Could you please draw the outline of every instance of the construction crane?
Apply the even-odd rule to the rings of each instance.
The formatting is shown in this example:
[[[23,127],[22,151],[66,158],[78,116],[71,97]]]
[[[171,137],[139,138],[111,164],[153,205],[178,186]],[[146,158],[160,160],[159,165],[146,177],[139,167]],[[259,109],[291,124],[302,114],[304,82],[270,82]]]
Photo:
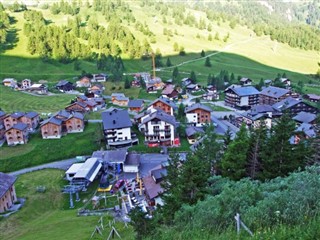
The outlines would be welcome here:
[[[154,81],[156,78],[156,74],[155,71],[156,73],[155,62],[155,55],[153,51],[152,53],[152,61],[153,73],[153,77]]]

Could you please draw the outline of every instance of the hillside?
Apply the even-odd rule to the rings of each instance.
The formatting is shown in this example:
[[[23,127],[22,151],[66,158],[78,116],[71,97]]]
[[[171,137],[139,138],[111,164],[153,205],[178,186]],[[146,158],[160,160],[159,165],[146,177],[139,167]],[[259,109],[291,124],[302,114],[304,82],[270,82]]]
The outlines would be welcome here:
[[[104,31],[108,31],[115,14],[120,14],[123,31],[127,36],[131,34],[135,45],[142,51],[156,51],[161,54],[163,65],[169,56],[173,65],[178,65],[192,59],[198,59],[202,50],[206,51],[206,55],[210,57],[213,66],[209,68],[204,68],[204,58],[179,66],[180,73],[187,75],[192,68],[199,76],[200,81],[206,81],[208,74],[217,74],[222,70],[226,70],[237,75],[246,76],[258,81],[262,78],[275,78],[278,73],[285,73],[296,82],[300,80],[307,82],[314,80],[303,74],[313,74],[317,72],[320,56],[318,51],[312,50],[305,50],[290,47],[286,44],[271,40],[270,36],[258,36],[253,30],[242,24],[231,24],[227,17],[217,20],[209,20],[208,13],[184,5],[184,23],[177,22],[174,12],[179,13],[180,6],[175,9],[170,5],[159,4],[150,6],[143,3],[130,2],[118,6],[114,4],[114,9],[107,15],[93,5],[89,7],[84,4],[79,9],[79,13],[74,15],[60,13],[54,15],[51,7],[42,5],[47,1],[42,1],[38,7],[29,7],[29,9],[41,12],[47,26],[60,27],[69,33],[73,33],[72,22],[80,19],[78,40],[80,44],[92,46],[91,51],[106,52],[106,49],[96,46],[91,38],[97,33],[103,41]],[[71,78],[84,72],[98,72],[95,59],[87,61],[80,60],[77,67],[72,60],[65,63],[53,60],[48,61],[36,53],[32,55],[28,49],[29,39],[26,35],[24,27],[27,21],[24,16],[24,12],[14,12],[6,10],[12,21],[9,28],[8,37],[9,41],[5,46],[0,56],[2,69],[0,77],[14,77],[18,79],[29,78],[38,80],[44,78],[55,81],[61,78]],[[134,50],[125,50],[123,39],[114,39],[115,43],[120,49],[125,68],[124,72],[151,71],[151,60],[144,61],[128,55],[133,54],[140,55]],[[171,77],[172,67],[159,72],[159,76]],[[185,56],[178,55],[182,48],[186,52]],[[129,44],[127,49],[132,49]],[[174,49],[176,44],[179,49]],[[115,50],[111,48],[111,54]]]

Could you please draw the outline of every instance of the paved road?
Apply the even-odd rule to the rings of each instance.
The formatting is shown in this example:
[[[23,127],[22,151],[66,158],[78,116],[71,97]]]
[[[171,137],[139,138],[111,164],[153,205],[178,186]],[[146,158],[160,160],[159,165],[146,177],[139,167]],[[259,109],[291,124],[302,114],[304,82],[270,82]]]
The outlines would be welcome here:
[[[22,174],[39,170],[49,168],[54,168],[59,169],[66,170],[74,163],[79,161],[75,158],[70,158],[72,159],[69,159],[53,162],[37,166],[23,169],[14,172],[8,173],[11,175],[17,176]]]

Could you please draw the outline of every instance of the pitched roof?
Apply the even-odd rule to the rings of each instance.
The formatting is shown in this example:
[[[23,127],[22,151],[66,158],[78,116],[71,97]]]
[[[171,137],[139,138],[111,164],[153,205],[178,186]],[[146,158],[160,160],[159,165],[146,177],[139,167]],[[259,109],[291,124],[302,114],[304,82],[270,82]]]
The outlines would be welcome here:
[[[24,123],[18,122],[20,123],[18,123],[14,125],[9,129],[6,131],[9,131],[11,129],[16,129],[22,131],[26,129],[27,129],[28,125]]]
[[[53,117],[50,118],[42,122],[41,127],[48,123],[51,123],[55,125],[59,125],[58,126],[62,125],[62,122],[64,122],[60,119],[58,119],[53,116]]]
[[[30,119],[35,117],[39,115],[37,112],[29,112],[25,114],[25,117],[30,118]]]
[[[197,133],[204,133],[204,130],[201,128],[193,126],[188,126],[185,131],[186,132],[186,136],[188,137],[192,136]]]
[[[306,94],[308,97],[309,98],[317,100],[320,100],[320,95],[312,94]]]
[[[227,88],[225,91],[229,89],[236,93],[239,96],[246,96],[255,95],[259,94],[259,92],[255,87],[251,86],[244,86],[246,87],[241,87]]]
[[[55,116],[57,116],[62,117],[68,119],[70,117],[71,113],[65,110],[61,110],[54,115]]]
[[[0,185],[0,199],[1,199],[14,183],[15,182],[17,178],[14,176],[0,172],[0,180],[1,178]]]
[[[147,117],[143,120],[141,124],[144,124],[154,119],[158,119],[165,122],[170,124],[176,127],[177,125],[178,127],[178,121],[177,123],[175,117],[166,113],[162,111],[156,110],[157,111],[153,112]]]
[[[166,86],[163,90],[161,94],[166,95],[171,94],[175,89],[175,85],[170,84],[166,85]]]
[[[143,105],[144,101],[140,99],[135,99],[137,100],[130,100],[128,104],[128,106],[129,108],[140,107]]]
[[[75,112],[71,114],[73,115],[69,118],[75,117],[73,118],[75,118],[83,120],[84,119],[84,115],[78,112]]]
[[[275,110],[272,106],[263,104],[262,105],[258,105],[252,106],[251,110],[248,112],[252,115],[256,115],[260,113],[274,112]]]
[[[126,157],[125,164],[128,165],[139,166],[140,164],[140,156],[142,155],[135,153],[128,153],[128,155]]]
[[[163,168],[165,169],[162,168],[160,169],[156,169],[151,171],[151,174],[156,180],[161,179],[165,176],[167,176],[167,169]]]
[[[152,102],[149,106],[151,106],[157,102],[160,101],[165,104],[170,106],[174,109],[177,109],[177,107],[175,103],[166,98],[163,98],[161,97],[157,99]]]
[[[99,151],[97,151],[93,152],[92,157],[95,157],[101,159],[105,162],[114,163],[123,163],[126,161],[127,151],[126,149],[117,149],[117,150]]]
[[[313,122],[316,118],[317,117],[316,114],[314,114],[306,112],[299,112],[294,118],[293,116],[293,120],[303,123],[309,123]]]
[[[281,111],[281,110],[285,110],[291,108],[293,106],[302,102],[302,100],[290,97],[286,97],[288,98],[281,100],[283,101],[278,102],[271,106],[274,108]]]
[[[103,126],[105,130],[109,129],[113,129],[130,127],[132,126],[132,122],[131,121],[128,113],[127,110],[115,109],[108,109],[107,111],[103,112],[102,111],[102,116]]]
[[[303,132],[309,137],[315,137],[316,135],[316,133],[312,125],[307,123],[302,123],[296,130],[296,132],[302,131]]]
[[[155,182],[151,176],[147,176],[142,179],[145,186],[145,190],[147,195],[148,195],[150,199],[154,199],[155,198],[164,191],[160,184],[161,183],[155,183]]]
[[[212,109],[209,107],[205,105],[198,103],[196,103],[190,106],[185,108],[185,113],[187,113],[192,111],[196,109],[200,109],[210,112],[212,112]]]
[[[7,115],[10,116],[13,118],[19,118],[25,115],[23,112],[16,112],[14,113],[10,114],[12,115]]]
[[[5,112],[0,110],[0,117],[2,117],[6,115],[6,113]]]
[[[81,98],[80,99],[85,101],[89,99],[84,95],[78,95],[77,98]]]
[[[263,89],[260,93],[260,94],[275,98],[278,98],[290,92],[290,90],[282,88],[271,86],[268,87]]]
[[[72,84],[72,83],[66,80],[60,80],[56,85],[56,87],[59,87],[64,86],[68,84]]]

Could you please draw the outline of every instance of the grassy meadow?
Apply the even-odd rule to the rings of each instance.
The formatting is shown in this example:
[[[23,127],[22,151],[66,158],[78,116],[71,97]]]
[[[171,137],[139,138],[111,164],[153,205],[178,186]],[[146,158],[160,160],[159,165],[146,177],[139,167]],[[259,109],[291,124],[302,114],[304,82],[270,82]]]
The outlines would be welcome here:
[[[64,195],[61,191],[62,186],[68,183],[63,180],[64,171],[59,170],[43,170],[29,173],[19,176],[15,185],[17,196],[26,198],[25,206],[21,210],[7,218],[0,221],[0,239],[13,240],[38,240],[42,239],[51,240],[62,239],[60,240],[78,239],[80,240],[89,239],[100,218],[99,216],[77,217],[77,209],[71,209],[64,210],[64,205],[69,199],[68,195]],[[116,222],[115,227],[123,239],[133,239],[133,232],[131,227],[125,228],[122,223]],[[46,191],[43,193],[36,192],[36,187],[41,185],[46,187]],[[107,226],[103,232],[103,239],[106,239],[111,231]],[[112,216],[104,215],[104,224],[107,224],[109,220],[112,220]],[[96,234],[92,239],[102,239],[102,237]]]
[[[13,147],[5,145],[0,148],[0,172],[9,172],[45,163],[74,157],[80,155],[91,155],[93,151],[100,149],[100,146],[95,141],[98,129],[101,126],[98,124],[90,123],[85,127],[85,131],[81,133],[70,133],[60,139],[42,139],[40,132],[31,135],[28,143],[24,145],[18,145]]]

